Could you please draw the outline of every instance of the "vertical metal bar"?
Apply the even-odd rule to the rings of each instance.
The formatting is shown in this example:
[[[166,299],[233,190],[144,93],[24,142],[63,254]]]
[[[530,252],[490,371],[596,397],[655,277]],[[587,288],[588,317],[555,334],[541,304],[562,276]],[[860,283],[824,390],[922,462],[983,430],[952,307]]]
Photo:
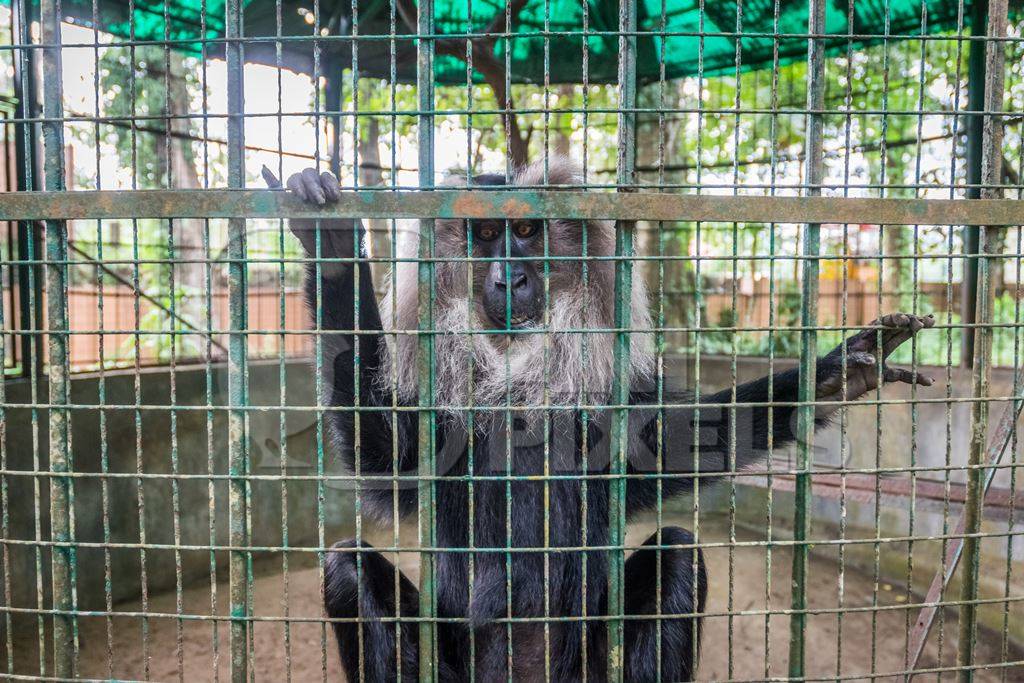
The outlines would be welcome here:
[[[287,280],[285,222],[281,219],[278,223],[277,246],[280,261],[278,265],[278,286],[280,294],[278,311],[281,333],[278,352],[279,412],[280,471],[281,544],[284,549],[281,554],[282,568],[282,610],[284,619],[283,630],[285,669],[285,682],[291,683],[293,677],[292,668],[292,625],[290,619],[290,558],[288,550],[291,541],[289,533],[289,504],[287,475],[288,471],[288,424],[287,368],[286,359],[288,336],[284,331],[288,328],[287,315]],[[282,152],[283,148],[283,91],[282,66],[283,50],[281,41],[283,20],[282,9],[282,0],[275,0],[275,36],[279,39],[274,43],[275,55],[275,73],[277,106],[276,129],[277,169],[279,178],[284,178]]]
[[[815,408],[810,402],[815,398],[817,348],[818,265],[820,224],[806,224],[803,241],[800,373],[798,398],[801,404],[797,412],[797,453],[794,510],[792,584],[790,630],[789,675],[792,679],[804,676],[808,554],[809,515]],[[806,196],[820,195],[824,172],[823,143],[823,117],[825,85],[825,45],[819,37],[825,30],[825,0],[812,0],[809,4],[808,31],[808,73],[806,147]]]
[[[985,100],[985,42],[979,39],[985,36],[988,0],[972,0],[971,5],[971,35],[974,40],[970,41],[968,54],[967,109],[972,112],[979,112],[983,109]],[[964,262],[961,298],[961,322],[967,326],[976,322],[976,313],[978,278],[978,263],[977,258],[980,242],[980,226],[964,226],[964,253],[967,257]],[[971,113],[966,116],[966,199],[976,199],[980,197],[982,177],[983,135],[983,114]],[[965,327],[961,340],[961,364],[966,367],[972,367],[974,351],[974,335]]]
[[[19,223],[18,246],[18,259],[25,263],[19,267],[20,311],[20,329],[27,330],[37,329],[43,322],[42,308],[41,273],[36,261],[42,250],[39,233],[30,220]],[[40,378],[42,371],[42,335],[22,335],[21,357],[22,373],[29,378],[29,392],[32,403],[30,436],[33,470],[41,470],[40,443],[40,409],[34,406],[39,404]],[[35,50],[23,48],[14,54],[15,93],[19,101],[15,116],[24,117],[37,115],[35,83],[36,61]],[[18,130],[16,151],[18,166],[18,189],[33,190],[38,188],[36,137],[33,123],[16,124]],[[47,673],[46,660],[43,588],[43,554],[41,543],[33,549],[32,561],[36,579],[36,608],[40,611],[36,618],[39,673],[44,677]],[[12,41],[27,46],[33,42],[31,27],[33,3],[23,0],[14,0],[11,5],[12,19]],[[40,501],[42,500],[41,478],[37,477],[32,480],[34,507],[32,515],[34,539],[42,542]]]
[[[69,440],[69,387],[67,357],[69,345],[66,293],[67,243],[66,223],[61,220],[48,220],[46,224],[46,271],[49,403],[49,471],[58,474],[70,472],[72,465]],[[72,546],[70,510],[71,480],[70,476],[51,476],[50,481],[50,529],[53,545],[51,558],[52,576],[54,675],[59,678],[75,677],[75,638],[76,620],[71,613],[74,609],[74,550]],[[43,104],[44,184],[47,191],[65,190],[60,17],[58,0],[42,0],[41,5],[40,33],[42,44]]]
[[[110,482],[107,477],[110,471],[108,415],[103,406],[107,401],[105,315],[106,311],[103,263],[104,259],[104,221],[96,220],[96,257],[95,278],[97,298],[97,316],[99,332],[97,336],[99,374],[97,396],[99,406],[100,460],[100,470],[103,476],[100,482],[100,495],[103,542],[106,546],[111,543]],[[114,679],[113,565],[111,549],[105,546],[103,551],[104,569],[104,606],[107,614],[105,618],[106,636],[107,679]],[[93,2],[93,39],[96,44],[93,49],[93,84],[94,88],[93,111],[97,119],[101,114],[100,62],[98,4]],[[100,127],[98,122],[93,124],[93,139],[95,156],[96,190],[103,189],[103,184]]]
[[[38,116],[35,94],[36,50],[23,48],[15,51],[12,59],[13,73],[13,89],[17,101],[14,114],[15,119],[26,120]],[[17,191],[38,190],[34,123],[14,123]],[[42,319],[42,297],[35,290],[40,282],[38,266],[26,264],[18,267],[20,329],[35,329],[34,321]],[[32,41],[30,12],[33,4],[25,0],[11,0],[11,38],[13,43],[28,46]],[[21,335],[17,351],[22,375],[31,377],[34,384],[33,366],[41,370],[41,366],[31,363],[32,358],[42,359],[42,335]],[[34,230],[31,221],[23,221],[18,223],[18,261],[34,261],[41,250],[38,232]]]
[[[974,346],[974,379],[972,390],[973,397],[966,491],[963,563],[958,630],[957,666],[960,680],[973,681],[974,650],[977,620],[977,606],[981,543],[977,535],[981,528],[985,473],[980,467],[984,462],[988,421],[988,401],[993,332],[989,326],[993,318],[994,297],[992,271],[996,253],[1001,247],[1001,230],[996,226],[982,226],[980,240],[983,256],[978,257],[977,323]],[[987,199],[1001,194],[997,187],[1001,180],[1003,124],[1001,116],[1003,101],[1006,45],[1000,40],[1005,37],[1008,21],[1008,0],[993,0],[989,3],[985,63],[985,85],[982,163],[982,196]]]
[[[214,449],[214,411],[209,407],[205,415],[207,472],[210,476],[207,483],[207,494],[209,521],[208,529],[210,548],[208,560],[210,593],[210,609],[212,614],[218,614],[217,530],[218,526],[217,491],[219,484],[212,476],[216,471]],[[205,320],[206,340],[204,352],[205,361],[204,384],[206,406],[213,406],[213,320],[213,269],[211,256],[210,221],[205,220],[202,240],[202,255],[204,260]],[[210,182],[209,123],[209,100],[207,43],[202,43],[200,59],[201,123],[202,137],[203,189],[209,188]],[[211,632],[213,683],[220,683],[220,628],[214,623]],[[206,35],[207,17],[207,0],[200,0],[200,24],[202,35]]]
[[[244,549],[249,543],[247,521],[247,439],[246,435],[247,361],[246,256],[245,219],[230,219],[228,225],[228,259],[229,349],[228,375],[229,397],[228,429],[229,447],[229,542],[231,546],[229,565],[231,678],[236,683],[248,680],[248,554]],[[228,187],[244,188],[244,63],[240,39],[242,35],[242,0],[226,0],[225,5],[225,24],[227,75],[228,130]]]
[[[432,478],[435,473],[434,434],[435,412],[424,408],[433,404],[433,336],[428,331],[433,329],[432,313],[434,220],[422,220],[420,224],[418,255],[418,373],[420,410],[418,416],[419,476],[423,478],[418,485],[418,539],[421,550],[420,573],[419,613],[421,620],[419,630],[419,677],[421,681],[432,681],[434,677],[434,658],[436,634],[435,613],[435,556],[421,548],[435,546],[434,502],[435,486]],[[434,0],[420,0],[417,5],[417,34],[418,158],[420,189],[432,188],[434,183],[434,43],[431,37],[434,31]]]
[[[943,535],[940,572],[947,572],[949,547],[951,478],[953,419],[953,405],[950,401],[953,394],[953,335],[952,331],[954,298],[952,281],[954,270],[954,230],[949,226],[946,237],[946,305],[945,360],[945,442],[943,464],[947,468],[943,476],[944,487],[941,531]],[[953,112],[961,111],[961,84],[965,3],[960,0],[957,15],[955,63],[955,81],[957,85],[953,93]],[[937,661],[944,661],[945,631],[945,610],[938,610],[939,623],[936,652]],[[956,195],[955,187],[958,153],[954,144],[949,164],[949,196],[953,199]],[[954,116],[952,123],[952,134],[956,140],[960,118]],[[908,668],[916,667],[916,658],[908,662]],[[962,354],[962,349],[958,349],[958,354]]]
[[[616,225],[616,263],[614,321],[615,327],[613,401],[618,407],[614,411],[610,434],[611,442],[609,509],[609,546],[610,550],[608,582],[608,681],[622,681],[624,666],[623,635],[625,542],[626,520],[626,466],[628,447],[630,345],[633,241],[635,226],[634,221],[618,221]],[[618,68],[617,183],[619,191],[628,191],[635,180],[636,142],[636,46],[637,0],[621,0],[619,5]]]
[[[315,433],[317,546],[322,549],[326,547],[326,491],[325,468],[326,459],[325,418],[321,399],[324,395],[324,328],[322,275],[323,271],[324,241],[322,225],[319,221],[314,221],[315,233],[313,276],[316,283],[314,298],[316,302],[314,346],[315,394],[318,398],[315,426]],[[320,88],[322,43],[314,38],[312,45],[313,121],[314,129],[314,158],[318,163],[322,159],[321,141],[323,109],[328,108],[322,103],[326,93]],[[321,681],[327,681],[327,622],[320,622],[319,627]],[[321,550],[318,554],[318,577],[322,593],[326,586],[326,554]],[[313,5],[313,37],[320,34],[320,3],[316,1]]]

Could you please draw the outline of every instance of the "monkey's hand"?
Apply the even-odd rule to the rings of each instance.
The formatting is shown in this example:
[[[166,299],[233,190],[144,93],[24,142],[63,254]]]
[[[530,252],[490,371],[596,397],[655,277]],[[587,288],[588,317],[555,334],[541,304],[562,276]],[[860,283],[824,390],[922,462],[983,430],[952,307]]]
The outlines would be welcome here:
[[[357,222],[351,219],[290,219],[289,224],[291,230],[299,240],[309,258],[317,257],[317,234],[320,234],[319,256],[323,258],[352,258],[356,251],[356,244],[360,245],[360,254],[363,237],[362,231]],[[286,188],[305,202],[321,206],[336,202],[340,197],[338,180],[329,172],[318,173],[315,168],[307,168],[288,177]],[[262,169],[262,174],[270,189],[281,189],[281,182],[265,165]]]
[[[817,372],[816,401],[845,401],[854,400],[877,388],[880,378],[883,383],[898,382],[928,386],[933,384],[933,378],[905,369],[886,366],[886,359],[901,345],[922,329],[934,327],[935,322],[934,315],[918,316],[902,313],[892,313],[872,322],[871,327],[853,335],[820,360]],[[846,351],[845,376],[845,388],[844,392],[843,352],[844,346]],[[817,412],[826,414],[836,409],[826,406]]]

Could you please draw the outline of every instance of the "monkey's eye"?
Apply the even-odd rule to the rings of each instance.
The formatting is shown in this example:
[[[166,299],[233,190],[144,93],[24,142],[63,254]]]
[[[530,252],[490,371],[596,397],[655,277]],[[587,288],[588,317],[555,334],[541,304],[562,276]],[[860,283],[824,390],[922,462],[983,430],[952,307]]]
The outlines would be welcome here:
[[[517,237],[524,239],[530,238],[536,234],[538,227],[536,222],[532,221],[516,223],[513,229]]]
[[[472,225],[474,237],[479,240],[486,241],[493,241],[499,237],[499,231],[493,223],[485,223],[477,222]]]

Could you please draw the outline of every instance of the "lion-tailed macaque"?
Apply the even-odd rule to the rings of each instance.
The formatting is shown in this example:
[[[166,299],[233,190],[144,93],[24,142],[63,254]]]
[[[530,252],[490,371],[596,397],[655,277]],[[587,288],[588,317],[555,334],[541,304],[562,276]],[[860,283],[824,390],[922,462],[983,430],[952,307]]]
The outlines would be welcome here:
[[[610,465],[610,431],[614,360],[615,230],[609,221],[547,220],[435,220],[432,314],[434,435],[436,446],[436,555],[437,673],[440,680],[468,681],[472,664],[478,681],[542,679],[548,653],[551,679],[558,681],[603,680],[606,675]],[[357,221],[293,219],[289,224],[310,258],[326,260],[307,267],[306,290],[310,306],[319,308],[325,371],[325,417],[346,466],[367,479],[361,484],[363,505],[385,521],[416,511],[418,455],[418,400],[417,240],[400,243],[396,269],[379,306],[365,256],[365,234]],[[790,370],[696,399],[666,378],[659,389],[647,292],[641,277],[632,278],[630,362],[622,372],[629,384],[628,454],[625,500],[627,516],[655,506],[658,500],[690,490],[699,472],[702,485],[764,459],[770,450],[795,442],[799,372]],[[650,681],[659,675],[657,631],[660,623],[660,678],[667,681],[689,680],[695,672],[708,577],[692,533],[679,527],[664,527],[625,560],[623,662],[627,681]],[[325,599],[348,680],[387,681],[418,678],[418,589],[369,544],[336,543],[327,558]],[[879,381],[931,385],[931,379],[884,363],[893,351],[935,320],[897,312],[883,317],[817,361],[816,422],[822,425],[839,406],[877,388]],[[289,178],[286,188],[307,202],[323,206],[339,199],[338,180],[309,168]],[[580,184],[579,172],[565,160],[549,160],[547,175],[537,163],[519,170],[511,186]],[[478,175],[468,180],[481,191],[506,185],[504,175]],[[264,172],[270,186],[281,186],[272,173]]]

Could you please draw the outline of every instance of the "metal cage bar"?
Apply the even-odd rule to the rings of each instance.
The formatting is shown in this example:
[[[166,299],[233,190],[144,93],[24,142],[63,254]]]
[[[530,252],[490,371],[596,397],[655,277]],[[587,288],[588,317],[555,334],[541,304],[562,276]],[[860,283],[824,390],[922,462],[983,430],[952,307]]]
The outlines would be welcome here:
[[[713,222],[826,223],[877,225],[957,225],[968,223],[1016,226],[1024,222],[1024,207],[1017,199],[942,199],[760,196],[687,194],[648,191],[628,193],[529,190],[515,191],[481,190],[390,191],[386,190],[343,191],[333,207],[312,207],[280,192],[215,190],[152,190],[49,193],[43,192],[9,194],[0,206],[0,220],[39,219],[96,219],[138,217],[175,218],[546,218]]]
[[[418,488],[418,539],[421,547],[420,558],[419,614],[426,619],[419,624],[419,677],[424,683],[435,679],[437,632],[433,619],[436,615],[435,556],[422,549],[436,546],[435,484],[432,478],[436,473],[435,411],[426,408],[434,404],[433,380],[434,366],[433,335],[423,333],[433,328],[434,274],[434,223],[427,219],[421,229],[419,247],[418,284],[418,377],[419,393],[418,432],[419,472],[422,478]],[[420,37],[416,45],[416,90],[419,109],[423,112],[433,111],[434,105],[434,43],[432,39]],[[429,113],[421,113],[417,119],[419,178],[421,187],[431,188],[435,186],[434,167],[434,116]],[[432,35],[434,28],[434,0],[420,0],[417,4],[417,28],[421,36]]]
[[[608,615],[612,618],[608,623],[608,681],[622,681],[625,663],[624,639],[625,589],[625,552],[626,514],[626,472],[629,449],[628,434],[630,391],[630,364],[633,270],[635,220],[616,221],[614,308],[615,326],[621,330],[616,334],[614,344],[614,378],[612,388],[613,402],[621,406],[613,412],[610,437],[612,450],[609,472],[613,477],[609,491],[609,546],[613,548],[609,558],[608,585]],[[630,111],[636,107],[636,40],[632,33],[636,30],[637,14],[637,0],[623,0],[619,7],[619,39],[618,90],[619,106],[623,109],[618,116],[617,182],[621,192],[628,192],[635,181],[636,146],[636,116]]]
[[[46,321],[49,343],[49,471],[61,475],[73,470],[70,440],[70,415],[65,407],[70,401],[68,351],[69,341],[66,291],[67,285],[67,234],[65,221],[60,220],[46,221]],[[51,550],[53,608],[58,611],[53,623],[54,670],[55,676],[71,678],[75,675],[77,655],[77,624],[74,595],[76,563],[72,521],[73,491],[72,478],[55,475],[49,482],[50,506],[50,536],[56,544]],[[57,192],[65,189],[62,70],[59,3],[54,0],[43,0],[40,9],[41,40],[52,46],[42,49],[43,113],[48,120],[43,126],[44,154],[44,182],[47,190]]]
[[[790,621],[789,676],[797,680],[805,675],[806,626],[808,551],[806,543],[810,532],[811,476],[816,408],[808,403],[800,408],[797,415],[797,448],[793,529],[794,547],[792,563],[792,614]],[[815,398],[817,355],[817,312],[820,241],[820,223],[807,223],[802,235],[801,288],[800,379],[799,400],[811,403]],[[807,116],[806,155],[807,196],[820,195],[824,174],[823,139],[823,121],[820,115],[812,113]],[[811,113],[823,109],[825,89],[825,50],[821,40],[810,39],[808,43],[808,81],[807,108]],[[808,34],[822,34],[825,25],[826,3],[822,0],[810,0],[808,14]]]
[[[235,683],[243,683],[250,678],[249,648],[250,628],[250,590],[252,554],[245,549],[249,544],[249,483],[246,477],[249,468],[247,423],[248,415],[244,409],[248,404],[247,331],[248,327],[247,302],[246,221],[240,217],[229,219],[227,252],[230,260],[228,267],[228,290],[230,323],[228,374],[230,411],[228,417],[229,525],[230,544],[236,548],[230,553],[229,568],[230,611],[233,618],[230,631],[231,677]],[[231,115],[228,120],[228,187],[244,189],[244,114],[245,110],[242,43],[232,42],[226,47],[228,104]],[[243,34],[243,5],[241,0],[226,0],[225,5],[225,30],[228,38],[240,38]]]
[[[492,625],[509,637],[498,653],[509,667],[542,651],[513,637],[519,627],[543,627],[543,672],[555,678],[562,629],[582,628],[581,669],[607,667],[609,681],[624,679],[631,620],[657,621],[658,676],[666,647],[662,558],[686,547],[665,542],[661,530],[675,518],[691,523],[695,547],[729,568],[712,579],[722,590],[700,613],[722,636],[703,645],[724,658],[716,679],[956,675],[967,681],[984,669],[1009,680],[1024,663],[1012,638],[1019,607],[1019,459],[1022,195],[1019,102],[1021,24],[1007,0],[960,1],[940,36],[929,33],[938,5],[921,0],[919,20],[891,31],[892,0],[879,0],[878,26],[864,27],[856,4],[811,0],[796,24],[785,2],[720,6],[696,2],[695,26],[672,30],[673,4],[584,2],[580,31],[552,12],[557,0],[467,3],[458,27],[439,0],[293,5],[276,0],[273,35],[246,35],[263,8],[242,0],[199,1],[200,37],[185,39],[171,28],[175,6],[129,6],[128,36],[102,35],[104,0],[93,2],[89,37],[69,40],[60,0],[41,0],[38,38],[32,42],[30,3],[13,0],[9,44],[0,45],[0,70],[13,59],[18,112],[2,124],[17,130],[23,190],[43,176],[45,191],[8,193],[0,201],[0,221],[20,221],[17,249],[0,255],[4,276],[17,270],[20,306],[0,309],[0,351],[19,346],[31,387],[0,386],[0,503],[6,675],[49,680],[91,675],[89,625],[105,622],[108,679],[120,675],[118,628],[141,629],[140,678],[155,676],[164,649],[182,681],[191,669],[184,634],[196,627],[211,635],[214,675],[242,682],[262,677],[261,657],[282,655],[289,679],[313,652],[322,679],[332,672],[331,620],[292,601],[304,590],[294,575],[309,566],[322,587],[332,553],[351,553],[362,599],[368,552],[392,553],[419,561],[418,611],[357,617],[359,670],[366,674],[368,626],[417,634],[419,680],[439,680],[446,627],[468,628],[468,676],[480,681],[475,617],[439,610],[438,561],[466,556],[470,605],[480,556],[504,566],[506,601]],[[609,397],[550,403],[549,329],[544,330],[545,398],[537,405],[476,405],[442,405],[437,381],[443,328],[438,269],[465,264],[472,321],[475,263],[543,262],[545,316],[552,316],[552,272],[579,265],[584,285],[600,270],[614,274],[608,322],[568,326],[567,334],[607,336],[614,379]],[[869,394],[858,409],[876,417],[862,436],[851,405],[840,407],[838,464],[814,434],[818,348],[862,328],[863,311],[900,304],[922,313],[938,299],[946,309],[927,357],[945,370],[946,393]],[[359,398],[361,329],[358,268],[353,289],[354,330],[326,329],[318,283],[313,328],[293,320],[296,272],[362,264],[415,270],[415,325],[384,324],[383,338],[415,337],[415,393],[368,406]],[[659,418],[670,408],[729,412],[729,465],[724,472],[673,473],[659,442],[656,472],[630,470],[631,362],[640,334],[655,338]],[[798,400],[769,403],[768,414],[795,407],[797,446],[790,457],[768,437],[769,462],[737,473],[737,409],[754,405],[736,394],[742,376],[756,368],[743,355],[765,356],[770,375],[798,353]],[[99,54],[124,52],[132,96],[154,85],[170,98],[171,49],[201,50],[203,112],[101,107]],[[141,139],[203,150],[201,189],[66,191],[85,186],[64,154],[83,133],[95,146],[95,187],[173,187],[170,158],[160,159],[168,177],[142,183]],[[455,255],[436,239],[435,228],[482,217],[506,223],[525,218],[544,224],[544,257],[475,257],[472,229]],[[543,472],[513,472],[511,425],[497,464],[474,452],[474,413],[487,408],[512,421],[544,410]],[[295,158],[343,176],[339,202],[316,208],[284,192],[245,189],[255,154],[277,154],[279,176]],[[593,416],[611,415],[607,470],[591,472],[585,441],[582,472],[563,472],[552,462],[551,426],[566,413],[580,415],[585,434]],[[282,219],[363,219],[369,252],[342,259],[322,252],[297,252]],[[361,449],[368,415],[412,419],[420,461],[400,474],[395,435],[392,471],[367,473]],[[439,165],[466,160],[467,176],[502,161],[509,182],[522,155],[539,150],[545,182],[513,190],[439,183]],[[552,599],[565,553],[582,554],[581,573],[608,571],[601,613],[590,611],[585,577],[579,614]],[[556,254],[549,242],[557,218],[615,222],[614,250],[595,256],[584,232],[582,253]],[[331,334],[355,337],[353,405],[332,405],[322,391],[335,358],[322,357]],[[626,613],[628,556],[646,549],[657,554],[655,613]],[[627,486],[656,479],[655,534],[643,545],[627,536]],[[513,539],[514,486],[543,486],[542,541],[518,544]],[[466,473],[446,472],[438,426],[448,408],[467,413],[470,435]],[[543,559],[542,606],[528,616],[514,612],[512,568],[529,555]],[[277,111],[257,111],[245,57],[275,51]],[[552,494],[565,481],[579,482],[581,541],[559,542]],[[492,484],[504,491],[504,541],[476,538],[477,494]],[[451,482],[468,490],[468,542],[453,545],[438,532]],[[92,55],[95,103],[78,112],[64,71],[73,49]],[[326,427],[332,412],[352,415],[354,468],[334,471]],[[393,530],[375,538],[367,520],[366,485],[393,488]],[[113,180],[99,158],[110,130],[130,135],[131,179]],[[167,401],[145,390],[142,352],[147,345],[169,349]],[[74,349],[97,338],[98,399],[75,391]],[[582,139],[583,178],[557,191],[548,184],[551,149],[574,154]],[[311,106],[284,101],[290,58],[308,51]],[[288,363],[304,354],[315,358],[314,398],[291,401]],[[880,419],[888,409],[907,409],[909,460],[883,461],[883,444],[903,436]],[[259,606],[260,557],[278,559],[284,588],[272,612]],[[607,541],[590,543],[587,486],[608,490]],[[543,81],[521,83],[512,66],[528,44],[543,45]],[[575,40],[582,55],[581,84],[558,86],[559,48]],[[908,630],[902,669],[880,663],[893,650],[879,626],[893,617]],[[656,299],[650,328],[633,323],[631,292],[643,278]],[[186,311],[182,266],[204,270],[203,313]],[[227,104],[208,104],[207,60],[223,54]],[[672,395],[664,382],[674,363],[696,372],[695,397]],[[757,553],[765,587],[748,606],[737,579]],[[102,442],[96,467],[71,436],[95,417]],[[814,590],[832,553],[837,557],[836,603],[816,603]],[[692,45],[696,66],[670,85],[667,65],[676,44]],[[200,536],[188,532],[189,493],[201,488],[210,508]],[[814,629],[834,618],[834,661],[823,675]],[[35,627],[40,661],[22,672],[20,619]],[[211,578],[203,608],[187,601],[195,556]],[[187,219],[205,224],[201,248],[179,250],[177,227]],[[763,661],[745,660],[744,620],[763,628]],[[284,150],[285,127],[297,121],[316,137],[309,149]],[[168,470],[143,460],[163,439],[149,426],[169,422]],[[270,417],[281,460],[268,470],[258,447]],[[247,125],[277,125],[277,145],[245,145]],[[119,412],[135,422],[124,468],[115,443]],[[693,482],[692,497],[676,508],[661,487],[685,476]],[[189,429],[205,422],[206,458],[192,469]],[[116,527],[119,486],[140,521],[127,533]],[[418,247],[402,253],[400,219],[419,219]],[[399,487],[407,487],[417,526],[399,530]],[[355,547],[331,547],[329,525],[352,523]],[[926,457],[927,424],[938,431],[945,412],[945,452]],[[289,431],[294,417],[312,444],[307,471],[289,470],[307,447]],[[829,504],[833,536],[819,535],[811,514],[822,500]],[[367,125],[390,126],[375,153],[363,152]],[[588,661],[587,637],[607,635],[607,660]],[[937,142],[945,174],[922,169],[926,145]],[[989,577],[989,549],[1005,547],[1005,576]],[[908,508],[905,530],[882,516],[894,499]],[[139,606],[119,604],[122,575],[140,590]],[[132,237],[124,243],[106,236],[119,219],[131,221]],[[707,385],[729,382],[731,400],[709,403]],[[277,306],[269,323],[252,302],[269,291]],[[158,79],[135,69],[145,54],[164,64]],[[932,560],[942,564],[925,596],[918,575]],[[1000,620],[1003,640],[993,649],[979,633]],[[270,364],[279,384],[268,403],[260,390]],[[471,344],[496,331],[471,322],[463,332]],[[284,642],[269,655],[259,638],[281,628]],[[130,315],[110,324],[118,296],[129,298]],[[965,449],[954,440],[954,425],[970,414]],[[1009,403],[996,429],[989,431],[991,403]],[[962,554],[960,596],[945,595]],[[42,130],[41,170],[32,163],[34,130]],[[440,76],[465,61],[465,84]],[[922,346],[910,343],[909,368],[922,366]],[[20,584],[19,562],[35,572],[36,585]],[[76,321],[75,295],[96,305]],[[946,283],[920,275],[941,261]],[[528,4],[534,25],[517,25],[515,14]],[[24,501],[35,533],[19,533]],[[205,346],[187,359],[181,351],[192,337]],[[729,45],[732,63],[706,62]],[[749,537],[750,509],[766,523]],[[201,392],[183,392],[194,369]],[[175,647],[156,635],[169,622]],[[788,642],[770,638],[789,620]],[[42,66],[37,98],[30,63]],[[162,226],[144,243],[147,218]],[[408,678],[397,644],[392,664]],[[504,143],[480,151],[488,133]],[[146,26],[162,19],[162,41]],[[658,81],[642,69],[658,59]],[[481,81],[480,67],[505,70]],[[273,351],[252,351],[273,336]],[[389,74],[374,66],[387,53]]]
[[[961,667],[960,680],[971,681],[974,677],[973,669],[976,635],[981,545],[976,535],[981,529],[985,472],[980,466],[984,464],[988,437],[988,402],[992,353],[992,332],[989,327],[994,313],[993,251],[999,252],[996,226],[984,225],[980,229],[981,256],[977,259],[977,290],[976,321],[980,326],[975,329],[973,354],[974,382],[972,388],[971,435],[967,463],[972,468],[967,474],[967,499],[965,503],[965,538],[963,550],[964,573],[961,585],[958,631],[957,665]],[[1005,48],[997,41],[986,43],[985,66],[985,105],[998,112],[1003,106],[1005,67]],[[1003,160],[1002,145],[1003,123],[992,116],[985,116],[983,128],[982,159],[982,183],[992,183],[1000,178]],[[989,0],[987,34],[990,39],[1005,35],[1008,23],[1008,0]]]

